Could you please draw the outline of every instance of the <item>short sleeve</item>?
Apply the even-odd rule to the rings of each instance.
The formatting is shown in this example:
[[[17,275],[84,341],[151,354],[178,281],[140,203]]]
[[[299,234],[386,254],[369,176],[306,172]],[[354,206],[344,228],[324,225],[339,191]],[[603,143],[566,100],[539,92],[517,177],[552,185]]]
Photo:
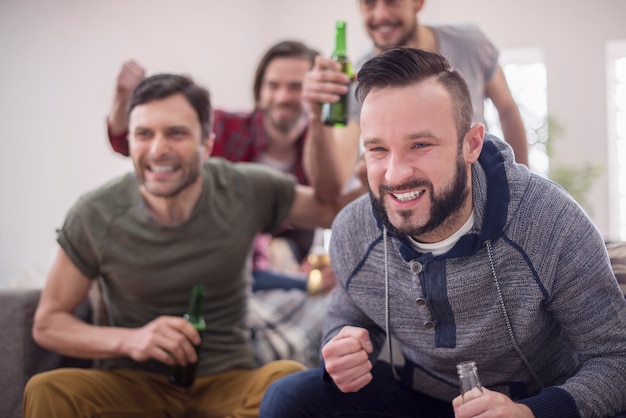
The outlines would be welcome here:
[[[93,231],[88,227],[88,223],[84,214],[85,208],[84,204],[79,201],[70,211],[67,216],[62,227],[57,230],[57,241],[68,257],[72,262],[83,274],[89,278],[96,278],[99,274],[99,265],[97,253],[95,245],[96,240]]]

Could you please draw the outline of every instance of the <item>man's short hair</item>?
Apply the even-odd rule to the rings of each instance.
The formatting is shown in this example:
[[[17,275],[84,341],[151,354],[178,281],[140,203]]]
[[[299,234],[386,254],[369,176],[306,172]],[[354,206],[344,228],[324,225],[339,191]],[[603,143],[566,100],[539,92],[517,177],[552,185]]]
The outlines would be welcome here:
[[[270,62],[276,58],[300,58],[309,60],[312,68],[315,58],[318,54],[318,52],[310,48],[303,43],[298,41],[286,40],[273,45],[264,55],[261,59],[257,67],[255,74],[253,88],[253,93],[255,102],[255,106],[258,106],[260,99],[260,93],[266,69]]]
[[[212,111],[210,97],[208,90],[196,84],[189,76],[163,73],[151,76],[144,79],[136,86],[131,95],[128,111],[129,115],[134,107],[156,100],[164,99],[177,94],[182,94],[194,109],[198,117],[202,130],[203,139],[205,140],[210,136],[212,120]]]
[[[433,78],[447,90],[451,98],[458,137],[460,141],[472,124],[473,113],[470,94],[467,84],[459,71],[452,68],[447,60],[439,54],[418,49],[405,47],[389,47],[365,63],[359,71],[357,77],[356,98],[362,103],[372,89],[377,89],[410,86],[421,82],[429,78]]]

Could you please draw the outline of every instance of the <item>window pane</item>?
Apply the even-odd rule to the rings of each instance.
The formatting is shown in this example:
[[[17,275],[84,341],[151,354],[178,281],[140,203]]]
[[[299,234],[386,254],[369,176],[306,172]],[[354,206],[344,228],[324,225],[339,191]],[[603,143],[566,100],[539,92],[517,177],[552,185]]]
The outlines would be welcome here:
[[[521,49],[503,50],[500,57],[507,61],[500,63],[506,76],[508,85],[517,104],[526,130],[526,134],[529,147],[529,164],[531,171],[546,176],[549,169],[549,160],[544,143],[548,140],[547,119],[547,79],[546,70],[541,51],[537,49]],[[490,132],[499,137],[503,137],[497,111],[488,99],[485,103],[485,118]]]

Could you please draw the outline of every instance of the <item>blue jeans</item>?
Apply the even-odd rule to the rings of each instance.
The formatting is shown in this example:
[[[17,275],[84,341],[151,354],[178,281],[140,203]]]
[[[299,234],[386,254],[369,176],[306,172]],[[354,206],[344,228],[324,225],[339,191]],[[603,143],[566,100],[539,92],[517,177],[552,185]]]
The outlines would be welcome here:
[[[307,280],[303,277],[296,277],[291,275],[270,271],[272,270],[254,270],[253,275],[254,281],[252,290],[255,292],[260,290],[277,289],[291,290],[292,289],[299,289],[303,291],[306,291]]]
[[[373,379],[368,385],[355,393],[343,393],[332,383],[322,380],[322,369],[311,369],[286,376],[274,382],[265,393],[260,410],[259,418],[320,418],[345,417],[414,418],[454,418],[452,403],[435,399],[404,387],[393,378],[389,364],[378,361],[372,371]]]

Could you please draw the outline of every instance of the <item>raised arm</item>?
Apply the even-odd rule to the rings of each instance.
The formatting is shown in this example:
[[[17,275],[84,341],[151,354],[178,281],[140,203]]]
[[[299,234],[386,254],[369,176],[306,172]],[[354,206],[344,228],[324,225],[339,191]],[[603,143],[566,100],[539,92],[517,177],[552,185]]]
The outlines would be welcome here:
[[[513,148],[516,162],[523,164],[528,166],[528,146],[525,129],[517,104],[514,99],[509,88],[504,74],[502,68],[498,66],[493,76],[486,86],[486,93],[493,103],[498,112],[504,139]]]
[[[199,344],[200,340],[198,333],[188,322],[181,317],[162,316],[140,328],[130,329],[115,327],[101,327],[86,323],[73,315],[74,310],[87,296],[92,281],[79,271],[63,250],[60,249],[50,271],[34,318],[33,337],[38,344],[50,350],[73,357],[93,359],[119,357],[129,357],[136,361],[145,361],[151,358],[172,365],[176,363],[185,364],[196,360],[196,355],[192,343]]]
[[[317,56],[313,68],[307,74],[303,83],[303,99],[309,110],[309,124],[304,154],[304,165],[307,175],[319,198],[324,201],[335,199],[343,189],[352,174],[358,158],[360,129],[356,122],[350,121],[347,127],[335,128],[324,125],[321,119],[321,112],[322,102],[337,102],[340,95],[348,92],[349,76],[337,71],[341,66],[337,63],[321,56]]]
[[[128,128],[128,106],[131,93],[136,86],[145,76],[146,72],[143,67],[133,60],[129,60],[124,63],[117,77],[114,97],[111,110],[107,118],[107,124],[109,140],[112,146],[115,151],[124,155],[128,155],[128,142],[127,138]]]

